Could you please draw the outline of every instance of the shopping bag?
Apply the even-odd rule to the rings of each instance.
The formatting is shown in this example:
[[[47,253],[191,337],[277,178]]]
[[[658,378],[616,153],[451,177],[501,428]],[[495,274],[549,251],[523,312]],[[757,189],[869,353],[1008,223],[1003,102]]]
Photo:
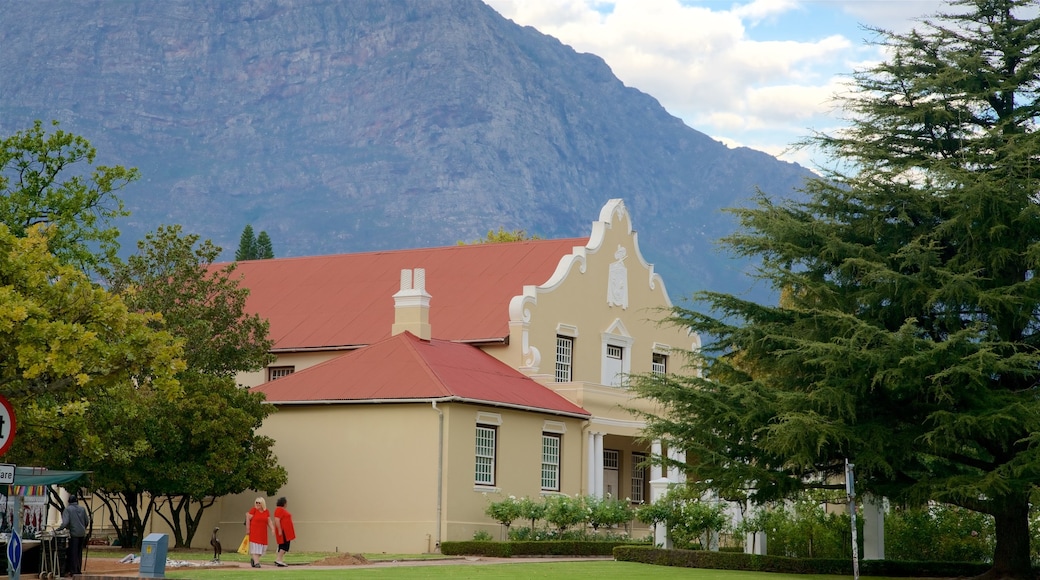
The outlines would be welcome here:
[[[248,554],[249,542],[249,536],[250,535],[246,534],[243,539],[238,549],[238,553],[244,555]]]

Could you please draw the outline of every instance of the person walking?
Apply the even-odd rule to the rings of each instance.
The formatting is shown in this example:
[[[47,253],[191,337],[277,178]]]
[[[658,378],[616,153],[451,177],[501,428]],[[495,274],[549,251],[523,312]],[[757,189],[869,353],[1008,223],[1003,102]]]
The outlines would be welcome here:
[[[86,542],[87,531],[90,523],[90,516],[86,509],[80,505],[76,494],[71,494],[68,500],[68,504],[62,514],[62,522],[57,530],[68,529],[70,534],[66,563],[66,573],[70,576],[82,574],[83,552]]]
[[[269,541],[268,531],[273,533],[275,529],[273,519],[267,508],[265,498],[258,497],[255,501],[254,507],[250,509],[246,516],[246,522],[249,538],[249,551],[252,567],[261,568],[260,559],[266,552]]]
[[[286,509],[287,499],[283,496],[278,499],[276,503],[276,509],[274,513],[275,536],[278,549],[275,564],[280,567],[286,567],[289,565],[284,562],[284,557],[290,548],[290,542],[296,538],[292,518],[292,514]]]

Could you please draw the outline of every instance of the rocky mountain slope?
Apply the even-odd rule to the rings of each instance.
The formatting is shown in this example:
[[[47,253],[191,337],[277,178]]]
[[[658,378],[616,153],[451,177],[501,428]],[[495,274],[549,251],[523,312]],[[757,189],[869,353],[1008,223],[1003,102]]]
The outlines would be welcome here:
[[[111,0],[39,0],[5,3],[0,24],[0,135],[29,127],[33,119],[60,119],[63,129],[86,136],[98,148],[100,162],[137,166],[144,177],[122,194],[134,215],[121,225],[125,249],[160,224],[177,223],[222,245],[229,260],[245,223],[270,233],[278,257],[450,244],[476,238],[499,226],[554,237],[584,235],[605,200],[621,196],[634,214],[643,252],[664,276],[673,300],[699,288],[739,293],[749,286],[742,263],[717,254],[713,241],[734,227],[718,209],[742,203],[759,187],[774,196],[787,196],[809,174],[806,169],[749,149],[730,149],[670,116],[653,97],[623,85],[599,57],[578,53],[550,37],[507,20],[477,0],[165,0],[161,2],[119,2]]]

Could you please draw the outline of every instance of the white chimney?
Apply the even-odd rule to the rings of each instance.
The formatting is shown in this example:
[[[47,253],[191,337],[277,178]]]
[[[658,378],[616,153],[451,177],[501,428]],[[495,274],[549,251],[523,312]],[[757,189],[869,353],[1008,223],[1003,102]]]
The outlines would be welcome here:
[[[431,340],[431,328],[429,320],[430,301],[431,297],[425,290],[425,269],[417,268],[413,270],[405,269],[401,270],[401,282],[399,292],[393,296],[395,303],[395,320],[390,334],[395,335],[408,331],[420,338],[426,340]]]

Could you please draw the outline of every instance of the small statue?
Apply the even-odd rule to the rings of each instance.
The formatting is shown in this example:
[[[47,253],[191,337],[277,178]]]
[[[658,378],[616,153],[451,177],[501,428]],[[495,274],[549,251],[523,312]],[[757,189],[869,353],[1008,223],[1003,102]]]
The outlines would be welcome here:
[[[220,556],[222,553],[222,549],[220,541],[217,534],[220,528],[219,527],[215,527],[212,533],[210,543],[214,550],[213,563],[220,563]]]

